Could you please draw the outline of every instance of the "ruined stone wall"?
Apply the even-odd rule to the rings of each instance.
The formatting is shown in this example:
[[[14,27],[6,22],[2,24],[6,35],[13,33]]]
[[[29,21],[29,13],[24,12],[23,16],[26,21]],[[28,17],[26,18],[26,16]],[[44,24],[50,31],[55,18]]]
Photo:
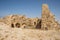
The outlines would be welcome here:
[[[57,29],[59,25],[57,22],[56,20],[55,22],[55,17],[51,12],[49,9],[48,5],[47,4],[43,4],[42,7],[42,25],[41,23],[42,27],[41,25],[42,29],[48,29],[46,30],[51,29]]]
[[[14,28],[18,28],[16,27],[21,28],[35,28],[37,24],[38,20],[38,18],[27,18],[26,16],[22,15],[11,15],[4,17],[1,19],[0,18],[0,22],[4,22],[6,24]]]
[[[24,15],[9,15],[0,19],[0,22],[3,22],[11,27],[16,28],[34,28],[47,30],[52,29],[59,29],[60,28],[60,24],[56,21],[55,22],[55,17],[51,12],[49,9],[48,5],[47,4],[43,4],[42,7],[42,17],[40,18],[28,18]]]

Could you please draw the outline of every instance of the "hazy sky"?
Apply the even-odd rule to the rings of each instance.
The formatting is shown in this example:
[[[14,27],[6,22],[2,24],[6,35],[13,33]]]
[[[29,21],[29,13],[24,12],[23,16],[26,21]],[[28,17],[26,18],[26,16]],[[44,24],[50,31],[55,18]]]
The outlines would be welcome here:
[[[41,17],[42,5],[43,4],[48,4],[50,9],[53,14],[55,14],[57,20],[60,20],[60,0],[0,0],[0,17],[1,17],[12,14],[17,14],[26,15],[28,17]]]

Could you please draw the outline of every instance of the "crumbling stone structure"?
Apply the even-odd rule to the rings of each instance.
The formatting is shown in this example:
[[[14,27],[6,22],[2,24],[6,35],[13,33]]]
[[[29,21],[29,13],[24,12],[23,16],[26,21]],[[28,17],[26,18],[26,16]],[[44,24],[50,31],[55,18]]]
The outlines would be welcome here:
[[[33,28],[46,30],[55,29],[59,29],[60,27],[59,28],[60,24],[56,21],[55,22],[55,18],[53,14],[51,13],[47,4],[43,4],[42,7],[42,17],[40,18],[27,18],[27,17],[23,15],[24,16],[20,15],[11,15],[4,17],[0,19],[0,22],[3,22],[13,28],[16,28],[14,27],[19,28]]]
[[[42,22],[41,26],[42,28],[40,29],[47,29],[45,30],[50,29],[57,29],[59,27],[59,23],[58,25],[57,21],[55,21],[55,16],[51,13],[47,4],[43,4],[42,7],[42,20],[41,18]]]

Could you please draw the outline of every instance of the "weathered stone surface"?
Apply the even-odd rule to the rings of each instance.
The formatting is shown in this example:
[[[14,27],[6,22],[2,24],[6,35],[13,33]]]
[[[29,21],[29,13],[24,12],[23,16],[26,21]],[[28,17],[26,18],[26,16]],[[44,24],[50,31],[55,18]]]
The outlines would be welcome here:
[[[22,15],[10,15],[5,17],[1,19],[0,18],[0,22],[3,22],[8,25],[14,28],[16,27],[16,29],[19,25],[19,28],[35,28],[35,27],[37,24],[39,18],[27,18],[26,16]]]
[[[42,30],[32,29],[28,29],[16,28],[11,28],[5,24],[4,23],[0,23],[0,40],[60,40],[60,30]]]
[[[42,17],[40,18],[28,18],[24,15],[9,15],[5,17],[1,18],[0,19],[0,40],[60,40],[60,24],[55,20],[55,16],[51,13],[47,4],[43,4],[42,7]],[[39,29],[43,29],[44,30],[39,30]],[[26,28],[26,29],[25,30],[25,28]],[[29,28],[30,28],[30,29],[29,30]],[[37,29],[38,29],[38,30],[37,31]]]
[[[60,24],[56,21],[55,20],[55,16],[51,13],[47,4],[43,4],[42,7],[42,15],[41,19],[39,18],[28,18],[24,15],[9,15],[0,19],[0,22],[4,22],[6,24],[12,27],[13,28],[34,28],[47,30],[50,29],[60,29],[59,25],[60,27]]]
[[[41,25],[42,29],[56,29],[60,26],[59,25],[57,21],[55,21],[55,17],[50,11],[47,4],[43,4],[42,7],[42,25],[41,23],[42,27]]]

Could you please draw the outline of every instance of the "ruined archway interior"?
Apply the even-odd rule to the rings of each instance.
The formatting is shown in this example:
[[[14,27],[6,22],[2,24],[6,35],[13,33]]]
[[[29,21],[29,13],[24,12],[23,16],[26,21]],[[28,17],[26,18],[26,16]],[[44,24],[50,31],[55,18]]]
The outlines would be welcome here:
[[[15,28],[20,28],[20,23],[17,23],[13,24],[12,22],[11,27],[13,28],[17,27]]]
[[[15,26],[18,28],[20,28],[20,23],[16,23]]]

